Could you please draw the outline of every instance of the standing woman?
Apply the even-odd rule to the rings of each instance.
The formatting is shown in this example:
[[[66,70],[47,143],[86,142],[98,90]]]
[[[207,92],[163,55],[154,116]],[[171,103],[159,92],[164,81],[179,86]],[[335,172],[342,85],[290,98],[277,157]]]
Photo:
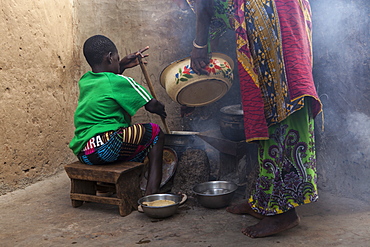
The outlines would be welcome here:
[[[227,208],[228,212],[240,214],[245,213],[262,220],[257,224],[243,229],[244,234],[254,238],[272,235],[299,225],[299,217],[295,210],[297,206],[317,201],[318,197],[317,188],[316,160],[314,136],[314,119],[322,107],[315,88],[312,72],[311,14],[308,0],[201,0],[187,1],[196,12],[196,33],[191,54],[191,67],[198,74],[207,74],[205,69],[209,62],[209,45],[211,40],[217,38],[229,27],[235,29],[238,68],[243,111],[246,141],[258,144],[258,158],[260,170],[254,191],[246,202]]]

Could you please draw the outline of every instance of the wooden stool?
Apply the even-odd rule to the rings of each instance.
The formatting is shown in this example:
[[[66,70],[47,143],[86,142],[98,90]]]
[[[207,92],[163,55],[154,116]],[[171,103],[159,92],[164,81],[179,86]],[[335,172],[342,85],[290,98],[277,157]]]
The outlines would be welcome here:
[[[119,212],[121,216],[125,216],[131,213],[132,209],[137,210],[138,206],[137,201],[142,195],[140,187],[140,177],[143,171],[145,163],[129,162],[116,162],[111,164],[99,165],[89,165],[83,164],[78,161],[65,166],[65,170],[71,180],[71,189],[70,196],[73,207],[80,207],[83,203],[85,201],[117,205],[119,206]],[[117,197],[97,196],[96,193],[98,187],[97,182],[108,183],[115,187],[115,190]]]

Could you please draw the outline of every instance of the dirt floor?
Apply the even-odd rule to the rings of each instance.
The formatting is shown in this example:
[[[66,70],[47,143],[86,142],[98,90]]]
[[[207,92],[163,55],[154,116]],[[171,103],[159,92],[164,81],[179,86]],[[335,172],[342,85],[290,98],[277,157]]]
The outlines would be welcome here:
[[[250,216],[232,215],[223,209],[211,210],[196,206],[194,199],[190,198],[178,211],[173,217],[161,220],[154,220],[136,211],[125,217],[118,216],[118,207],[93,203],[85,203],[81,208],[72,208],[69,196],[70,182],[65,172],[61,173],[44,181],[37,183],[23,190],[19,190],[0,197],[0,240],[1,246],[135,246],[159,246],[163,247],[190,246],[204,247],[247,246],[295,246],[345,246],[368,247],[370,242],[370,206],[361,202],[349,199],[337,198],[329,194],[321,193],[319,202],[309,205],[302,206],[297,209],[301,217],[301,224],[295,228],[271,237],[260,239],[252,239],[242,234],[241,229],[246,226],[259,222]],[[239,202],[242,198],[242,189],[235,197],[233,203]]]

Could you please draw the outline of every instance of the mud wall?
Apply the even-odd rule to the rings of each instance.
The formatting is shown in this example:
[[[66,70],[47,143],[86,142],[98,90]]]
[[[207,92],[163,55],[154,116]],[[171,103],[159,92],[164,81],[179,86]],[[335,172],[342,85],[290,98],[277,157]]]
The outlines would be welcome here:
[[[72,130],[71,114],[73,113],[76,96],[76,88],[73,83],[74,73],[72,21],[72,1],[68,0],[53,1],[49,0],[30,1],[26,0],[14,0],[8,1],[2,0],[0,16],[0,45],[1,49],[0,70],[0,138],[1,142],[0,155],[0,195],[18,188],[22,188],[27,185],[55,173],[61,169],[61,165],[70,162],[72,158],[66,144],[72,135]]]
[[[2,48],[0,66],[0,111],[2,115],[0,122],[2,146],[0,150],[0,195],[26,186],[61,171],[64,165],[76,159],[67,146],[73,135],[73,115],[78,95],[77,81],[89,68],[83,57],[81,48],[85,39],[96,34],[106,35],[116,43],[122,57],[148,45],[150,46],[147,68],[159,99],[164,102],[169,116],[168,123],[171,128],[179,129],[181,124],[179,111],[180,107],[169,98],[159,83],[160,71],[171,62],[185,56],[190,52],[192,36],[181,35],[194,20],[186,17],[190,12],[180,10],[172,0],[150,1],[73,0],[51,1],[42,0],[37,1],[12,0],[14,1],[1,1],[2,10],[0,14],[0,34],[2,38],[0,42]],[[132,121],[161,123],[160,118],[150,114],[141,109]],[[147,87],[145,80],[139,67],[129,70],[124,74],[134,78]]]
[[[74,158],[67,146],[73,134],[73,115],[78,93],[76,83],[79,77],[89,69],[83,58],[81,48],[85,39],[96,34],[106,35],[117,44],[121,57],[150,45],[147,69],[153,82],[158,98],[166,104],[169,128],[176,130],[192,128],[199,131],[218,127],[218,111],[224,105],[237,104],[240,98],[237,79],[230,91],[223,99],[209,106],[198,108],[185,118],[180,118],[180,106],[169,98],[159,83],[160,71],[173,61],[189,55],[194,34],[194,14],[188,9],[181,10],[173,0],[95,0],[29,1],[2,1],[1,21],[2,51],[0,65],[0,110],[3,116],[0,120],[0,135],[3,145],[1,150],[0,183],[0,193],[16,189],[55,173]],[[370,95],[369,46],[369,0],[352,1],[336,0],[321,1],[311,0],[314,30],[314,75],[318,91],[324,105],[324,122],[319,115],[316,122],[319,187],[337,194],[369,200],[370,177],[369,142]],[[233,33],[229,32],[221,40],[220,50],[234,58]],[[133,122],[153,122],[161,124],[160,119],[141,109]],[[134,78],[143,85],[147,86],[140,68],[126,70],[125,74]]]

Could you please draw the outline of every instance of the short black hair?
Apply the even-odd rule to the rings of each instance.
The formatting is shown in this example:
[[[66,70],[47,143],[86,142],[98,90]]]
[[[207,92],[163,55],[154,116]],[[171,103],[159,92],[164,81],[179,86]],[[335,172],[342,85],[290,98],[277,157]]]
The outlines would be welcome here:
[[[103,60],[103,57],[109,53],[110,52],[114,53],[118,52],[118,51],[114,43],[108,38],[102,35],[94,35],[86,40],[83,47],[83,53],[89,65],[92,66],[101,64]]]

